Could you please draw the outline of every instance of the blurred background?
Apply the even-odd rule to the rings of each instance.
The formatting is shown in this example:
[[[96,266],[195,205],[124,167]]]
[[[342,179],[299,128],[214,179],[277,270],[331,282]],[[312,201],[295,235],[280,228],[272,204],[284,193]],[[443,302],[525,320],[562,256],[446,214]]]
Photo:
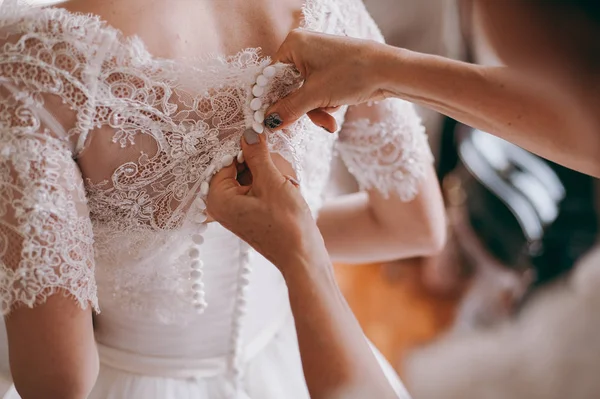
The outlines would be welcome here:
[[[428,110],[419,108],[436,158],[438,174],[447,206],[449,239],[445,250],[436,258],[403,260],[387,264],[363,265],[335,265],[338,279],[350,304],[368,336],[403,376],[403,365],[410,353],[450,334],[459,335],[490,328],[517,315],[519,310],[536,291],[560,281],[569,274],[577,261],[595,245],[599,230],[600,189],[596,179],[565,169],[484,132],[474,130]],[[466,1],[454,0],[364,0],[389,44],[417,51],[488,65],[500,65],[499,61],[488,47],[474,22]]]
[[[367,335],[403,376],[403,363],[412,351],[425,346],[448,334],[466,334],[474,330],[487,329],[515,316],[533,293],[566,277],[579,258],[593,247],[598,235],[600,201],[597,181],[544,160],[513,145],[424,109],[419,109],[427,129],[447,207],[449,239],[446,249],[437,257],[404,260],[386,264],[356,265],[335,265],[340,285]],[[457,0],[364,0],[367,6],[390,44],[414,50],[482,64],[500,64],[473,23],[467,4]],[[332,188],[332,194],[354,190],[356,186],[350,177],[337,165],[333,173],[342,184]],[[6,345],[0,345],[0,356],[6,360]],[[0,371],[8,371],[7,361],[0,361]],[[34,0],[29,3],[49,4],[57,1]]]

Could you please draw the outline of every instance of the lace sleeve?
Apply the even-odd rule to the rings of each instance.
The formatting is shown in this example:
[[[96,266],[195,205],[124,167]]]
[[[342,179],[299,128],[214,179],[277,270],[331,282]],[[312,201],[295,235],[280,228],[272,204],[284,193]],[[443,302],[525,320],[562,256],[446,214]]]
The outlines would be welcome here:
[[[84,308],[90,303],[97,309],[96,289],[94,274],[92,228],[88,214],[82,178],[75,162],[69,144],[54,135],[48,124],[44,123],[43,110],[39,110],[26,98],[20,99],[0,83],[0,304],[2,313],[6,314],[19,305],[32,307],[45,301],[47,297],[58,292],[71,296]]]
[[[411,201],[418,193],[419,183],[425,175],[426,169],[432,161],[432,157],[425,132],[420,120],[411,104],[402,100],[390,99],[374,104],[367,104],[349,108],[337,145],[338,150],[349,171],[353,174],[362,189],[374,189],[386,195],[395,192],[402,201]]]
[[[17,6],[14,0],[0,6],[0,143],[0,308],[3,315],[20,306],[32,307],[41,304],[50,296],[59,293],[71,297],[83,308],[90,305],[98,311],[94,267],[92,227],[88,212],[83,180],[77,165],[73,158],[80,149],[91,124],[94,106],[90,89],[97,73],[96,63],[90,61],[89,52],[100,60],[101,52],[86,43],[94,40],[77,26],[71,26],[70,30],[57,28],[51,20],[27,18],[30,8]],[[92,48],[86,54],[82,48]]]

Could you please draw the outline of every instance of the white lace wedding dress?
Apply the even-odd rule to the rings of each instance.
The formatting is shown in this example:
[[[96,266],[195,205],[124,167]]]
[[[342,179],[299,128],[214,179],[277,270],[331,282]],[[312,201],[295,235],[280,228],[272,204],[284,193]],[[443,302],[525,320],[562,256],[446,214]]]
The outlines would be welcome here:
[[[237,56],[180,62],[152,57],[138,38],[129,39],[94,16],[74,14],[58,8],[34,8],[6,0],[0,7],[0,302],[4,315],[17,306],[35,306],[60,289],[83,307],[92,306],[97,313],[94,327],[102,366],[91,399],[217,399],[228,398],[275,399],[308,399],[285,284],[275,267],[218,224],[206,224],[201,184],[209,179],[225,156],[238,154],[241,134],[253,124],[254,114],[249,105],[253,84],[269,62],[254,49],[243,50]],[[411,200],[431,158],[425,134],[411,105],[396,99],[342,110],[339,116],[342,128],[338,135],[327,134],[304,119],[279,134],[268,132],[271,149],[290,161],[301,180],[302,191],[315,215],[321,206],[335,147],[363,188],[376,188]],[[304,29],[382,40],[379,32],[360,0],[308,0],[304,6]],[[299,86],[298,74],[288,66],[277,65],[275,75],[259,97],[264,107]],[[386,363],[381,361],[402,398],[409,397]],[[14,389],[5,398],[18,398]]]

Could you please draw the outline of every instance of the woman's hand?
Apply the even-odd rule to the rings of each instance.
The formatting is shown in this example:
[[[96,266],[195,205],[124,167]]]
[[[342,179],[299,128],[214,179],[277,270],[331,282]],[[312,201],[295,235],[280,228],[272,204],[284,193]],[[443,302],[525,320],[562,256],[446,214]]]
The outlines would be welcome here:
[[[215,220],[248,243],[281,270],[288,287],[288,294],[296,328],[306,382],[311,398],[324,399],[343,397],[364,397],[371,396],[384,399],[397,397],[382,371],[357,322],[339,290],[334,277],[333,269],[322,238],[307,206],[294,180],[283,175],[274,164],[268,151],[264,135],[247,132],[242,141],[242,148],[247,166],[252,174],[251,186],[242,186],[237,179],[237,166],[233,165],[222,170],[213,177],[207,201],[208,210]]]
[[[352,105],[385,98],[385,54],[391,52],[391,47],[372,41],[322,34],[301,30],[294,30],[287,37],[274,58],[275,62],[294,64],[305,80],[304,85],[298,90],[275,104],[268,110],[265,125],[271,129],[279,129],[289,125],[305,114],[311,112],[311,119],[318,119],[320,124],[329,131],[335,130],[335,120],[326,111],[344,105]]]
[[[242,148],[246,164],[252,176],[250,185],[244,186],[236,179],[238,172],[236,165],[225,168],[214,176],[211,183],[207,201],[208,211],[212,218],[246,242],[281,269],[298,258],[312,258],[315,254],[327,256],[322,239],[312,215],[293,178],[284,176],[277,168],[273,162],[267,148],[265,136],[247,132],[242,140]]]

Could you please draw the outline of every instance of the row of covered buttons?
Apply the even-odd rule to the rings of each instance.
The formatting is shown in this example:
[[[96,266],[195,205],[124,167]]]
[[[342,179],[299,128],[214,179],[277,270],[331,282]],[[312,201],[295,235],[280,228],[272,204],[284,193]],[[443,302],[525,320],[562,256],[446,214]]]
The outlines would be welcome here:
[[[230,166],[234,161],[234,156],[227,154],[221,160],[217,166],[212,165],[207,169],[206,174],[207,178],[200,184],[200,197],[195,200],[195,215],[194,220],[198,225],[196,232],[192,236],[192,240],[193,244],[188,253],[190,260],[190,278],[192,285],[192,299],[195,310],[199,313],[203,313],[207,306],[205,294],[203,278],[204,274],[203,270],[204,264],[200,258],[201,254],[200,248],[204,242],[204,238],[202,234],[206,231],[206,205],[204,201],[208,194],[210,187],[210,180],[214,174],[223,168]],[[258,134],[262,134],[264,131],[263,121],[264,123],[266,106],[261,99],[271,78],[275,76],[277,70],[272,66],[267,66],[256,79],[252,89],[252,93],[253,97],[249,105],[250,109],[254,111],[251,126],[247,127]],[[236,157],[237,163],[244,163],[244,158],[243,153],[240,149]],[[249,270],[249,265],[243,265],[247,273],[241,274],[248,274]],[[246,280],[248,275],[243,275],[242,279]]]

